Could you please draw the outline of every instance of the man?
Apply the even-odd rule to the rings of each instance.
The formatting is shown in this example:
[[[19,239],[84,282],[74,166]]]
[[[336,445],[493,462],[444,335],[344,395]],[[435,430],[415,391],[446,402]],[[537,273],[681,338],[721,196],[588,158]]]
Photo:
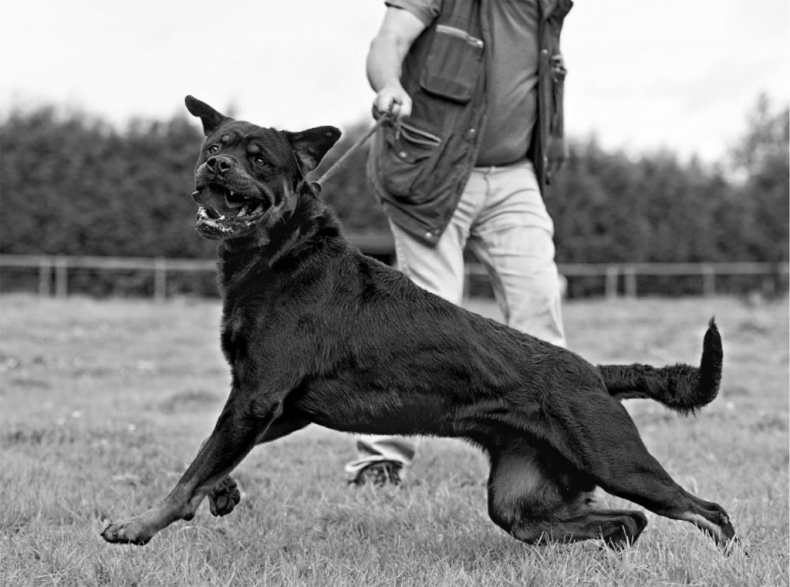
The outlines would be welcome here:
[[[367,174],[387,214],[395,240],[399,268],[419,286],[460,305],[464,286],[464,248],[468,245],[487,269],[507,325],[561,346],[565,344],[560,308],[560,283],[554,258],[553,225],[542,199],[543,190],[564,157],[562,104],[565,70],[559,50],[559,38],[563,20],[572,5],[571,0],[388,0],[382,27],[372,42],[367,61],[367,75],[376,95],[373,106],[374,117],[389,112],[394,122],[379,129],[372,144]],[[399,484],[415,453],[415,441],[399,437],[360,437],[357,443],[360,457],[345,467],[355,484]]]

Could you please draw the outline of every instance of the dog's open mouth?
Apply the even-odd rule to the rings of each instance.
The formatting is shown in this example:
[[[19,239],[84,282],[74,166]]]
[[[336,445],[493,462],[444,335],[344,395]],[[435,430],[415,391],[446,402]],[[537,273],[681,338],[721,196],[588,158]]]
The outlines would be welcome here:
[[[231,235],[243,229],[251,227],[263,216],[267,208],[266,203],[259,195],[250,195],[237,192],[225,186],[211,183],[204,186],[199,186],[193,197],[200,206],[197,213],[197,230],[209,238],[219,238]]]

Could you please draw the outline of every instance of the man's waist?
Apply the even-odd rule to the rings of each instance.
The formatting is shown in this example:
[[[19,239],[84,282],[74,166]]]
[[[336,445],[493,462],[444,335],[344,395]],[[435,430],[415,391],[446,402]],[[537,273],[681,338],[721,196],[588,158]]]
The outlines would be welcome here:
[[[473,167],[473,171],[487,175],[496,173],[509,171],[521,167],[525,167],[534,168],[533,163],[525,156],[514,161],[502,164],[492,165],[476,165]]]
[[[477,163],[472,167],[477,170],[504,168],[527,164],[531,164],[527,156],[526,151],[514,159],[510,159],[505,161],[491,161],[479,157]]]

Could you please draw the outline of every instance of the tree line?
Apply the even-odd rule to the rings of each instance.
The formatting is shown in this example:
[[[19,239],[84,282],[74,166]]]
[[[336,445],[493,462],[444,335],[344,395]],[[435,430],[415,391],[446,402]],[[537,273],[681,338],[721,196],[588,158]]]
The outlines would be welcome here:
[[[635,155],[601,147],[594,137],[570,140],[568,161],[546,194],[546,204],[554,220],[558,262],[613,262],[788,261],[788,108],[776,110],[763,95],[748,114],[748,129],[722,162],[707,165],[694,158],[684,161],[668,150]],[[192,173],[202,135],[197,122],[182,115],[164,121],[134,120],[121,130],[85,113],[64,112],[53,106],[29,110],[14,110],[0,124],[0,253],[172,257],[190,258],[213,257],[215,244],[201,239],[194,231],[195,204],[189,196],[192,189]],[[325,196],[348,230],[388,231],[386,219],[367,185],[365,174],[366,147],[362,149],[324,186]],[[344,136],[315,173],[319,175],[370,127],[366,121],[345,129]]]

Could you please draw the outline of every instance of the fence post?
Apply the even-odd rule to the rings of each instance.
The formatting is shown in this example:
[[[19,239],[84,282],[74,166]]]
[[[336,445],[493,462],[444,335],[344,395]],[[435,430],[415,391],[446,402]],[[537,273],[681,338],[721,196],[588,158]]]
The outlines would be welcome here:
[[[777,279],[776,287],[777,287],[776,291],[779,292],[783,291],[785,289],[788,279],[788,275],[790,272],[790,268],[787,262],[779,262],[777,265],[776,281]]]
[[[155,301],[160,303],[166,300],[166,259],[159,257],[154,261],[154,295]]]
[[[42,297],[47,297],[51,295],[51,283],[52,263],[49,258],[42,258],[39,262],[39,283],[38,294]]]
[[[715,270],[713,266],[709,264],[704,264],[701,269],[703,280],[703,297],[711,297],[715,296]]]
[[[68,259],[65,257],[57,257],[55,263],[56,296],[59,298],[66,298],[68,294]]]
[[[629,266],[624,270],[625,276],[625,293],[626,297],[631,298],[637,298],[637,289],[636,270],[634,266]]]
[[[606,269],[605,294],[607,299],[613,299],[617,297],[618,277],[619,271],[617,266],[609,265]]]

